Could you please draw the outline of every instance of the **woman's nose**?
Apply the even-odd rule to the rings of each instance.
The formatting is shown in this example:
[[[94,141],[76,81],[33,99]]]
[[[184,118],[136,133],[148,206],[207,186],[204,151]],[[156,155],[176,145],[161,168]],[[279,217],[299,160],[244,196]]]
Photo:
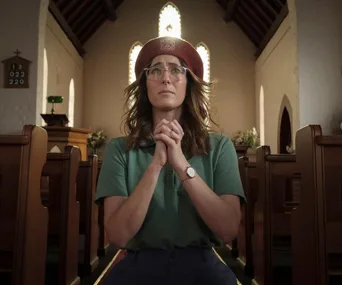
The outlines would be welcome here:
[[[171,83],[169,71],[167,70],[163,70],[162,77],[162,83],[167,84]]]

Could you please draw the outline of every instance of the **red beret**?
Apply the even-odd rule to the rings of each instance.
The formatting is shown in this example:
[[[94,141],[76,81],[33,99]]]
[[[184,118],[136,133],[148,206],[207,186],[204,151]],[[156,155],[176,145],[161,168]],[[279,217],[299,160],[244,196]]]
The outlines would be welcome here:
[[[159,55],[172,55],[182,59],[191,70],[197,76],[203,80],[203,64],[202,60],[200,56],[194,47],[188,42],[182,39],[174,37],[159,37],[148,41],[142,48],[137,58],[135,65],[135,73],[137,78],[143,70],[147,66],[148,62],[154,58]]]

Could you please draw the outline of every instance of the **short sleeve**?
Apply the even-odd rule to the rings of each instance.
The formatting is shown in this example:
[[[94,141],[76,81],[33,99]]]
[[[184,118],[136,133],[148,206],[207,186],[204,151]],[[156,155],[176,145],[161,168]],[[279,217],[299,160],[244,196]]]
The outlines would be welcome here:
[[[97,184],[96,197],[95,202],[98,204],[103,204],[104,197],[115,196],[123,196],[127,197],[128,195],[126,180],[126,162],[124,152],[124,140],[121,138],[115,138],[110,141],[107,145],[105,150],[102,164]]]
[[[217,195],[221,195],[230,194],[239,196],[241,201],[245,203],[246,199],[244,193],[240,175],[238,165],[238,161],[236,151],[234,146],[231,140],[224,136],[223,136],[217,146],[217,157],[216,164],[214,170],[214,190]]]

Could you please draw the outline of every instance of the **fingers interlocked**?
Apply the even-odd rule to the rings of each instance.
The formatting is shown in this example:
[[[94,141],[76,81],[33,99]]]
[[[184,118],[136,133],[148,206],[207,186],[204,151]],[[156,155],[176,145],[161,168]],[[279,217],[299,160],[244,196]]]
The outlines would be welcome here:
[[[165,119],[163,119],[156,127],[154,133],[155,136],[161,134],[161,135],[165,135],[168,137],[173,139],[177,142],[181,141],[183,137],[184,133],[182,128],[176,119],[170,122]]]

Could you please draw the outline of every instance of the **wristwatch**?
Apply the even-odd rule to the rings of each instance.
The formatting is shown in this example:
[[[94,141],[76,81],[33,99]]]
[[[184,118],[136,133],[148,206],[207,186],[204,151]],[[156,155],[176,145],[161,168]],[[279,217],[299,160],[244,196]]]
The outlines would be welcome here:
[[[182,180],[182,182],[188,179],[191,179],[195,177],[196,176],[196,172],[194,168],[190,166],[188,166],[186,170],[186,173],[187,177]]]

